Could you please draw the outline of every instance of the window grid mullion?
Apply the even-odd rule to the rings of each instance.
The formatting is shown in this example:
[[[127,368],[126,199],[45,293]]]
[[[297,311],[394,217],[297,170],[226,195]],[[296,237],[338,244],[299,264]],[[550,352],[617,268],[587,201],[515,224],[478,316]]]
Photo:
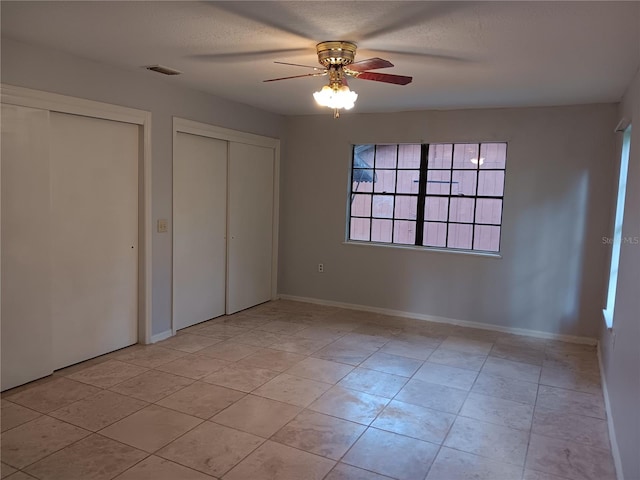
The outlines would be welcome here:
[[[428,160],[428,154],[430,146],[429,144],[422,144],[421,147],[419,179],[419,187],[417,203],[415,245],[418,246],[422,246],[424,242],[424,215],[426,195]]]
[[[349,239],[351,239],[352,234],[352,230],[351,219],[355,217],[352,213],[353,207],[353,201],[355,198],[355,193],[353,190],[353,181],[355,173],[355,162],[354,162],[356,147],[357,146],[353,145],[352,150],[351,174],[351,195],[350,200],[351,198],[349,209]],[[355,218],[359,218],[356,215]],[[370,241],[370,236],[369,239]]]
[[[348,232],[347,239],[351,241],[352,235],[352,228],[351,228],[353,216],[353,202],[355,198],[355,194],[353,188],[354,179],[355,173],[354,168],[355,170],[355,150],[356,146],[352,145],[351,165],[350,190],[350,199],[348,215]]]
[[[372,185],[370,213],[370,217],[369,226],[370,224],[369,233],[369,241],[372,241],[372,237],[373,213],[373,201],[375,193],[375,181],[377,173],[376,172],[376,160],[378,148],[378,145],[374,145],[374,155],[372,169],[373,172]]]
[[[395,175],[394,190],[393,201],[392,218],[391,222],[392,226],[391,233],[391,243],[394,243],[395,223],[396,201],[397,190],[398,176],[399,149],[400,143],[396,147],[396,152]]]
[[[472,199],[476,198],[483,199],[503,199],[503,197],[501,196],[493,195],[495,196],[482,195],[478,195],[477,197],[474,195],[459,195],[461,196],[456,196],[456,198],[461,198]],[[446,198],[450,196],[446,194],[435,194],[431,193],[427,195],[430,197],[439,197]],[[410,196],[413,194],[407,194],[399,193],[398,196]]]
[[[482,144],[478,143],[478,148],[476,170],[476,179],[474,205],[472,225],[472,230],[471,247],[472,251],[475,247],[475,235],[476,217],[478,198],[479,181],[480,165],[480,157],[481,145]]]
[[[449,231],[451,203],[452,190],[453,180],[453,166],[456,147],[456,144],[452,144],[451,160],[450,175],[449,190],[449,194],[447,197],[447,216],[446,229],[445,244],[445,248],[449,248]]]
[[[502,235],[501,235],[503,215],[504,209],[504,201],[506,182],[506,161],[508,149],[508,143],[505,146],[505,164],[503,169],[504,175],[503,173],[502,195],[501,199],[502,199],[501,205],[500,216],[500,222],[499,229],[500,227],[500,232],[498,236],[498,251],[500,251],[500,247]]]

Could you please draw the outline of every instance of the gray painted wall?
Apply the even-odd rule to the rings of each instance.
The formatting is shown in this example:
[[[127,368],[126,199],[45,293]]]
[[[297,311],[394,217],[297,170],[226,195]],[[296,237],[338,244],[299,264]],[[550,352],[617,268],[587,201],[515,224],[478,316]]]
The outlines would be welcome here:
[[[3,38],[1,46],[1,79],[3,83],[46,91],[145,110],[152,112],[152,210],[153,222],[160,218],[169,219],[171,227],[172,195],[172,115],[210,124],[271,137],[281,137],[284,125],[283,117],[248,106],[209,95],[198,91],[177,87],[171,80],[145,70],[131,70],[119,69],[58,51],[50,50]],[[155,335],[170,329],[171,313],[171,258],[172,250],[170,233],[159,234],[154,232],[152,240],[153,260],[152,299],[152,331]]]
[[[287,118],[287,149],[282,168],[279,290],[283,294],[350,303],[494,325],[597,338],[599,332],[608,250],[601,240],[609,228],[615,142],[613,131],[617,116],[615,104],[566,107],[412,112],[392,114],[345,114],[335,121],[328,110],[325,116]],[[501,253],[501,258],[384,247],[344,244],[351,144],[410,142],[509,141]],[[323,262],[325,273],[317,274],[317,264]]]
[[[624,479],[629,480],[640,479],[640,417],[639,413],[640,397],[640,244],[622,242],[618,283],[612,331],[607,330],[602,321],[600,342],[603,370],[609,396],[611,415],[615,430]],[[640,71],[639,71],[620,105],[619,116],[635,121],[632,132],[622,237],[633,238],[640,238]],[[617,190],[617,175],[612,183]]]

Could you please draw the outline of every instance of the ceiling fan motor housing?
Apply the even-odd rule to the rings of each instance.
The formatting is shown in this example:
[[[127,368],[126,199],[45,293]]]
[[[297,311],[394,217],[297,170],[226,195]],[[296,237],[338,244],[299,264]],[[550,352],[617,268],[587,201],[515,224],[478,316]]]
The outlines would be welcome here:
[[[354,60],[357,46],[355,43],[346,41],[327,41],[316,44],[319,63],[328,69],[332,65],[338,65],[343,66],[351,64]]]

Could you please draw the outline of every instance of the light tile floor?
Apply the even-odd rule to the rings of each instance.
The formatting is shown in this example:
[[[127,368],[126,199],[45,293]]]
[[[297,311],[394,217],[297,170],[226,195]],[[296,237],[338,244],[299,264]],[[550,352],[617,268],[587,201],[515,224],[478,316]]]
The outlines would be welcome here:
[[[211,480],[377,480],[393,478],[405,480],[606,480],[615,479],[595,347],[585,346],[287,301],[276,301],[227,317],[219,318],[185,329],[176,336],[152,346],[134,346],[58,371],[54,375],[2,394],[1,478],[11,480]]]

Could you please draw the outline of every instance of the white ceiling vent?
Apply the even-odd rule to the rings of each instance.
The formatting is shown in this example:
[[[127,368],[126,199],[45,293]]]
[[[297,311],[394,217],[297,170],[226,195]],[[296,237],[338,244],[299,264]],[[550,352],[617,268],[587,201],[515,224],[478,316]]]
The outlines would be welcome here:
[[[149,66],[146,66],[145,68],[152,71],[166,75],[180,75],[182,72],[179,71],[166,66],[158,65],[153,65]]]

